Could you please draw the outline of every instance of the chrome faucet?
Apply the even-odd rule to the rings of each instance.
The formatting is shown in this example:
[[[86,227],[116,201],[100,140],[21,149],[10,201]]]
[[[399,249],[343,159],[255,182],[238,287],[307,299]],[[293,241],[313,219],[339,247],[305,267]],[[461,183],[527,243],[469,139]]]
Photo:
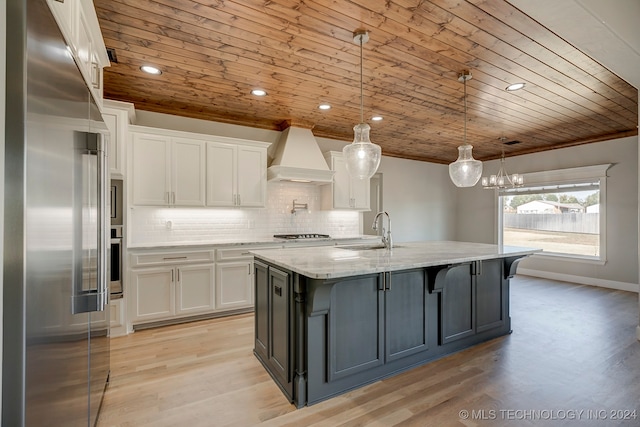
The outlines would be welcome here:
[[[382,242],[386,249],[392,249],[393,246],[391,231],[391,222],[389,214],[385,210],[377,213],[375,217],[372,225],[372,229],[377,231],[378,227],[378,218],[384,214],[387,218],[388,228],[385,232],[384,224],[383,220],[382,227]]]

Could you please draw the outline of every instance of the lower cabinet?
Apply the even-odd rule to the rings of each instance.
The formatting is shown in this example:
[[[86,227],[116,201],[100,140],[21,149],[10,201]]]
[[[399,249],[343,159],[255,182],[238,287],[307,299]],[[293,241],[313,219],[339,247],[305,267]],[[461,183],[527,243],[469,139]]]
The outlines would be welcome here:
[[[253,304],[253,294],[252,289],[253,283],[252,266],[253,262],[251,257],[243,261],[235,261],[218,263],[216,267],[216,281],[218,285],[216,288],[216,309],[227,309],[249,307]]]
[[[503,260],[498,259],[471,262],[450,266],[443,270],[441,283],[436,283],[436,288],[440,288],[441,296],[441,344],[451,343],[496,328],[506,327],[508,312],[508,286],[507,281],[503,274]]]
[[[424,351],[428,350],[427,303],[428,292],[425,273],[422,269],[395,272],[353,277],[335,283],[331,292],[330,310],[328,322],[328,379],[331,381]]]
[[[211,311],[215,308],[214,264],[197,265],[167,266],[132,270],[131,281],[133,316],[133,321],[161,320],[171,318],[177,315],[186,315],[197,314]]]
[[[255,354],[274,378],[285,394],[291,399],[293,395],[293,348],[292,331],[294,308],[294,303],[291,274],[258,261],[254,261],[254,267],[256,304],[255,305]]]

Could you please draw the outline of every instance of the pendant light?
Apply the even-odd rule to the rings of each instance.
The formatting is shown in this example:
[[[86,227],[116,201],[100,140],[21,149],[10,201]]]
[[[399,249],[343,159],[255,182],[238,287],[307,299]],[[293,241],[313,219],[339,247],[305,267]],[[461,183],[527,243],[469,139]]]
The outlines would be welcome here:
[[[459,76],[458,80],[464,83],[464,136],[463,145],[458,147],[458,159],[449,165],[449,174],[452,181],[457,187],[472,187],[478,182],[482,174],[482,162],[474,159],[472,153],[472,146],[466,142],[467,130],[467,103],[466,82],[472,78],[472,76],[469,71],[465,70]]]
[[[369,138],[370,126],[364,122],[363,99],[363,44],[369,40],[368,31],[359,29],[353,32],[353,37],[354,43],[360,44],[360,123],[354,126],[354,141],[343,148],[343,154],[347,170],[351,177],[361,179],[368,179],[372,177],[377,170],[380,163],[381,155],[381,147],[372,143]]]

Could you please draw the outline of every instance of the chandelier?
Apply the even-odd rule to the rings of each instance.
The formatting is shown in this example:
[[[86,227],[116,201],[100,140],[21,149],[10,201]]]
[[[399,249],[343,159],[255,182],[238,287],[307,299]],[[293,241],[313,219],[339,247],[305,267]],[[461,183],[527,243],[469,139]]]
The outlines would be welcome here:
[[[515,173],[510,175],[506,170],[505,165],[504,167],[505,161],[504,148],[502,151],[500,168],[497,174],[486,177],[487,176],[482,177],[481,184],[484,189],[498,189],[522,187],[524,183],[524,175]],[[502,137],[500,138],[503,143],[507,138]]]
[[[364,179],[368,179],[372,177],[377,170],[380,163],[381,155],[381,150],[380,146],[372,143],[369,137],[370,126],[364,122],[363,99],[363,44],[369,40],[368,31],[359,29],[353,32],[353,40],[360,45],[360,123],[354,127],[354,141],[343,148],[343,154],[345,161],[347,171],[353,178]]]
[[[478,181],[482,173],[482,162],[473,158],[472,151],[473,146],[466,142],[467,130],[467,103],[466,82],[472,78],[472,76],[469,71],[465,70],[459,76],[458,80],[464,83],[464,134],[463,145],[458,147],[458,156],[457,160],[449,165],[449,174],[452,181],[457,187],[473,187]]]

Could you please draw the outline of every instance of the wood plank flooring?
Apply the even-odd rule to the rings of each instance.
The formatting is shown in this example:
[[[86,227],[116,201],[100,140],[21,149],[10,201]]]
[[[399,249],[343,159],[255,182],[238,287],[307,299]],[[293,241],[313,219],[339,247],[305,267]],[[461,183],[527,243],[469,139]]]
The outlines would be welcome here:
[[[111,382],[105,395],[98,426],[186,426],[190,427],[231,426],[576,426],[640,426],[640,343],[636,340],[635,329],[638,323],[638,294],[516,275],[511,284],[511,312],[513,333],[312,406],[297,410],[290,404],[253,355],[253,314],[247,314],[141,331],[111,340],[112,352]]]

